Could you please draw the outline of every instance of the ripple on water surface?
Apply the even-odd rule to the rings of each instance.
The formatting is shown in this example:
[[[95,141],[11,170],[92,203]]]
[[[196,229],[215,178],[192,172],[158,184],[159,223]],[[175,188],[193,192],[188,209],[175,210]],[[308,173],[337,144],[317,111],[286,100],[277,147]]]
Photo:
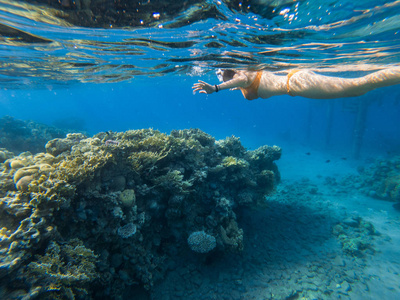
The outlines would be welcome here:
[[[231,0],[220,1],[189,0],[184,2],[167,0],[144,1],[64,0],[15,1],[0,0],[0,44],[0,79],[5,87],[29,87],[47,84],[69,84],[73,82],[113,82],[130,80],[136,76],[159,76],[172,73],[197,75],[220,68],[240,68],[267,69],[277,71],[289,68],[323,68],[326,72],[362,71],[378,69],[384,64],[396,64],[399,59],[398,32],[400,28],[399,1],[345,1]]]

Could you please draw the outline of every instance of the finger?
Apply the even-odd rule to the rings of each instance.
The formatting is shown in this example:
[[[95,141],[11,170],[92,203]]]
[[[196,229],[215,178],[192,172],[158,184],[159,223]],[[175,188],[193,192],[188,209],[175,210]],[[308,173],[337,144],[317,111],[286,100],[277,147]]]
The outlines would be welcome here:
[[[202,90],[198,93],[202,93],[206,94],[208,93],[204,90]]]

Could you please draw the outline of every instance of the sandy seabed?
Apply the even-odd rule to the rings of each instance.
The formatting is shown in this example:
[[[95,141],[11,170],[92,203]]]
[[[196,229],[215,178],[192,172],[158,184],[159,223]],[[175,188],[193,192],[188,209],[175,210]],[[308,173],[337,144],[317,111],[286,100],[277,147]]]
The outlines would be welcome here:
[[[354,190],[344,191],[326,183],[326,177],[333,177],[339,181],[342,177],[356,172],[357,162],[330,155],[297,148],[284,155],[278,163],[282,178],[275,194],[268,198],[268,207],[259,211],[245,210],[237,218],[244,231],[245,247],[243,252],[239,254],[211,255],[206,258],[200,255],[172,267],[165,280],[154,289],[151,295],[151,299],[241,299],[245,300],[284,299],[397,299],[400,292],[400,213],[392,207],[393,203],[367,197]],[[333,233],[334,226],[350,220],[360,220],[371,223],[380,234],[371,237],[371,247],[362,251],[362,255],[350,255],[344,251],[338,238]]]

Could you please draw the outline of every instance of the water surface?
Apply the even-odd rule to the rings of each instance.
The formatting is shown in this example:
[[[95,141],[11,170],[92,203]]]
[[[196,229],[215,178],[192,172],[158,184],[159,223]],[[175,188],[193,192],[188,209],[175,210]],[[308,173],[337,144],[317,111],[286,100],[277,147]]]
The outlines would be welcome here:
[[[399,60],[399,1],[289,1],[285,0],[221,1],[184,1],[178,7],[174,1],[118,1],[91,1],[90,6],[84,5],[85,1],[13,1],[1,0],[0,5],[1,31],[1,80],[4,87],[23,88],[47,85],[63,85],[76,82],[104,82],[131,81],[138,76],[154,77],[169,74],[197,75],[214,71],[218,68],[245,68],[278,70],[303,67],[312,68],[323,68],[327,71],[351,71],[375,69],[388,64],[396,64]]]

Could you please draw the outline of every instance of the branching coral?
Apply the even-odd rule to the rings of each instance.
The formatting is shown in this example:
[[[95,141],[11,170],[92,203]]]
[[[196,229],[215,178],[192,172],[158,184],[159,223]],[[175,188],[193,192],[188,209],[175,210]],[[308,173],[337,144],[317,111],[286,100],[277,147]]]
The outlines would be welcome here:
[[[183,180],[184,177],[180,171],[176,170],[171,170],[173,171],[167,171],[169,172],[165,175],[160,176],[155,178],[154,182],[155,184],[156,185],[168,190],[173,191],[180,193],[187,193],[192,185],[192,182],[187,180]]]
[[[156,152],[146,151],[141,151],[139,152],[134,152],[129,158],[129,162],[131,163],[133,170],[139,174],[143,172],[147,172],[152,171],[156,168],[156,163],[160,160],[164,158],[168,153],[160,152],[161,153]]]
[[[255,151],[247,151],[235,136],[219,141],[198,129],[176,130],[169,135],[150,129],[143,129],[117,133],[105,132],[88,138],[80,134],[72,134],[63,139],[48,141],[47,148],[50,153],[34,155],[27,153],[7,159],[0,174],[0,240],[0,277],[4,278],[8,271],[16,271],[28,284],[22,288],[43,297],[62,297],[71,299],[78,293],[93,293],[87,284],[99,276],[102,284],[111,288],[98,291],[98,297],[115,298],[121,296],[117,293],[135,282],[149,289],[164,275],[167,267],[164,262],[180,258],[177,251],[194,249],[198,252],[221,251],[241,251],[243,247],[243,231],[238,224],[235,211],[244,206],[259,207],[265,200],[265,196],[272,192],[279,175],[273,160],[279,158],[281,148],[264,146]],[[209,248],[196,248],[194,238],[201,236]],[[99,261],[96,269],[94,252],[99,253]],[[31,262],[28,268],[23,267],[27,262]],[[205,234],[190,235],[197,232]],[[85,241],[84,247],[79,240]]]
[[[85,285],[94,280],[97,276],[95,264],[97,257],[92,250],[86,248],[81,241],[77,239],[73,239],[66,244],[62,244],[52,241],[47,248],[44,256],[37,255],[34,261],[28,265],[28,272],[32,273],[36,283],[42,285],[48,296],[52,294],[55,296],[62,294],[68,295],[85,292]]]

